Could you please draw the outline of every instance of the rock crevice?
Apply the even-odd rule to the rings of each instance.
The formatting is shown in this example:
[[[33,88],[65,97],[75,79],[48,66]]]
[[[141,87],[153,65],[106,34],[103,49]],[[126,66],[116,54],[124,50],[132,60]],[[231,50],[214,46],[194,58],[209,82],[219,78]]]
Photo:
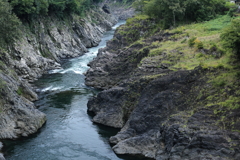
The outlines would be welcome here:
[[[239,148],[240,142],[238,132],[233,131],[221,128],[216,122],[221,118],[214,113],[214,106],[207,106],[204,102],[207,97],[198,95],[203,91],[207,92],[211,87],[208,81],[208,74],[214,71],[198,67],[190,71],[184,70],[169,70],[169,64],[160,63],[168,56],[163,52],[158,57],[154,57],[149,56],[149,49],[155,46],[151,45],[154,41],[163,42],[167,40],[171,40],[171,34],[162,31],[141,41],[137,38],[140,33],[144,35],[147,31],[147,26],[140,26],[141,28],[135,28],[136,39],[130,44],[128,36],[135,37],[129,31],[129,27],[123,26],[116,31],[113,39],[107,43],[107,47],[99,51],[98,57],[88,65],[91,67],[86,74],[86,84],[101,89],[106,89],[88,101],[88,110],[94,113],[93,122],[99,123],[116,128],[121,128],[120,132],[110,138],[110,141],[113,145],[113,149],[116,154],[141,155],[145,157],[161,160],[200,159],[239,159],[240,152]],[[179,57],[183,53],[176,53]]]

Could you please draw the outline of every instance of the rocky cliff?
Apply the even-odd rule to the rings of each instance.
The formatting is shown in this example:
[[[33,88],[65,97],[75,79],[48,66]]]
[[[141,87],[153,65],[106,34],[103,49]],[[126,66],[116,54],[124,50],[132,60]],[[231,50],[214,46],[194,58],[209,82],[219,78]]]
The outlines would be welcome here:
[[[224,97],[219,93],[219,89],[215,88],[209,81],[213,76],[217,76],[222,72],[221,68],[216,69],[212,68],[205,68],[200,65],[194,69],[186,70],[170,67],[182,59],[185,53],[181,51],[180,47],[175,48],[174,44],[177,40],[177,34],[171,32],[160,30],[150,33],[155,22],[144,17],[137,20],[119,28],[116,32],[113,39],[107,43],[107,47],[99,51],[97,58],[89,64],[90,68],[86,74],[86,84],[97,88],[106,89],[88,102],[88,111],[94,113],[93,122],[121,129],[118,134],[110,138],[110,143],[114,144],[113,149],[117,154],[126,154],[147,157],[159,160],[172,159],[172,160],[189,159],[240,159],[240,135],[238,131],[240,126],[239,115],[239,107],[234,107],[226,110],[216,103],[217,99],[212,97],[214,95],[223,99],[236,95],[238,87],[234,89],[224,88]],[[169,44],[171,41],[173,44],[169,52],[163,49],[165,43]],[[209,51],[209,55],[214,53]],[[181,44],[185,42],[180,40]],[[228,122],[232,119],[231,124]]]
[[[62,58],[68,58],[83,55],[89,47],[97,46],[101,39],[102,34],[107,30],[109,30],[118,20],[119,18],[110,13],[106,13],[100,6],[89,11],[85,17],[81,17],[76,15],[70,15],[62,19],[53,15],[48,17],[39,17],[36,19],[29,22],[23,22],[22,29],[22,36],[19,41],[16,42],[9,47],[8,51],[1,50],[0,65],[0,91],[1,95],[0,104],[0,139],[14,139],[34,133],[46,122],[46,116],[35,107],[32,101],[37,100],[37,95],[34,91],[31,83],[49,70],[61,67],[59,63]],[[2,144],[0,142],[0,148],[2,148]],[[0,154],[0,159],[2,158],[2,154]]]

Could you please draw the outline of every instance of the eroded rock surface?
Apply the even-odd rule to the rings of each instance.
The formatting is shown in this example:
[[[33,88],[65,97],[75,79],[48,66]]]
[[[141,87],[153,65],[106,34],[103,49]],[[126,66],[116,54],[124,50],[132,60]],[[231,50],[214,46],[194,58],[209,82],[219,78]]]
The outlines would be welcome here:
[[[11,50],[7,51],[0,50],[1,55],[0,60],[1,61],[0,68],[1,71],[0,76],[0,139],[15,139],[21,137],[25,137],[37,131],[46,122],[46,115],[38,110],[37,110],[32,101],[38,100],[38,97],[30,83],[37,79],[44,73],[51,69],[61,68],[59,62],[61,58],[66,58],[79,56],[87,52],[87,48],[95,46],[100,42],[102,34],[106,31],[110,29],[113,25],[117,23],[117,18],[111,15],[106,13],[101,8],[89,11],[89,15],[83,19],[75,15],[70,15],[68,21],[64,21],[60,20],[56,17],[40,17],[32,22],[31,26],[28,24],[24,24],[22,32],[23,36],[19,41],[12,45]],[[0,153],[0,160],[3,156]]]
[[[170,64],[163,61],[168,58],[164,52],[154,57],[149,56],[149,46],[154,47],[151,43],[171,40],[171,34],[160,32],[142,41],[138,42],[138,35],[147,33],[147,23],[145,27],[135,28],[138,31],[135,36],[128,34],[134,38],[134,43],[129,43],[127,36],[122,35],[129,29],[124,26],[117,30],[112,40],[107,43],[107,47],[99,51],[98,57],[94,61],[89,64],[90,68],[86,75],[86,84],[97,88],[106,89],[88,101],[88,110],[94,113],[93,122],[99,123],[116,128],[121,128],[121,131],[116,135],[110,138],[110,142],[114,145],[113,150],[118,154],[140,155],[158,160],[205,159],[212,159],[216,160],[229,159],[239,159],[240,133],[222,127],[217,123],[222,117],[214,113],[215,106],[204,103],[207,98],[206,93],[214,94],[215,90],[211,90],[211,84],[208,83],[208,75],[215,71],[205,69],[198,67],[191,71],[179,70],[174,71],[169,69]],[[181,57],[182,53],[175,50],[170,51],[176,55],[175,61]],[[239,113],[239,109],[235,109],[234,113]],[[237,127],[240,121],[235,121]]]

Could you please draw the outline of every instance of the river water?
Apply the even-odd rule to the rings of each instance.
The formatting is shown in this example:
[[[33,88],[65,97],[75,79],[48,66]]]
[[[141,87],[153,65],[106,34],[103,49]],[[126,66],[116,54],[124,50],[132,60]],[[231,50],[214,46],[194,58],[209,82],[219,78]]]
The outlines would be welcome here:
[[[97,54],[99,48],[105,47],[107,41],[113,37],[114,31],[117,27],[126,22],[122,21],[113,27],[113,30],[109,31],[104,34],[99,46],[95,47],[89,49],[89,52],[80,57],[62,61],[62,69],[49,71],[49,74],[44,75],[34,84],[37,86],[39,93],[39,99],[36,103],[40,110],[47,115],[47,122],[37,133],[27,138],[25,138],[15,141],[6,141],[4,153],[7,160],[116,160],[125,159],[134,160],[130,157],[119,157],[114,154],[108,141],[109,137],[116,134],[118,130],[111,128],[94,124],[91,121],[91,117],[87,113],[87,103],[89,98],[97,93],[97,90],[90,87],[85,86],[83,73],[87,71],[88,67],[87,65]]]

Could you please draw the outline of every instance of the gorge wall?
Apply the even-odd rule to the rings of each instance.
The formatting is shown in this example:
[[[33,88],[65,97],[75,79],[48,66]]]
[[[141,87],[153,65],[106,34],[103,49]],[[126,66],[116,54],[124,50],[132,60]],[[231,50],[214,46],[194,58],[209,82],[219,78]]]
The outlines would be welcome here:
[[[235,108],[223,115],[229,119],[235,119],[232,128],[227,128],[227,125],[223,126],[218,123],[222,120],[219,114],[222,108],[217,109],[217,105],[214,105],[214,99],[209,100],[212,95],[219,94],[209,81],[212,75],[216,76],[220,70],[202,68],[201,65],[192,70],[173,69],[169,68],[181,58],[182,58],[184,53],[179,51],[172,46],[169,54],[161,49],[158,54],[150,56],[150,51],[158,47],[157,44],[161,47],[164,42],[176,41],[175,34],[160,30],[152,34],[149,33],[155,23],[144,18],[127,22],[127,25],[118,28],[112,40],[107,43],[107,47],[99,51],[98,56],[88,65],[91,67],[86,74],[86,84],[104,90],[94,97],[88,102],[88,111],[94,113],[93,122],[98,123],[117,128],[121,128],[121,131],[116,135],[110,138],[110,143],[114,144],[113,149],[117,154],[124,154],[147,157],[159,160],[204,159],[212,159],[216,160],[229,159],[240,159],[240,134],[235,130],[239,130],[239,109]],[[233,95],[233,91],[227,93],[226,97]],[[224,123],[228,124],[227,119]]]
[[[1,49],[0,66],[0,96],[0,139],[15,139],[21,137],[25,137],[37,131],[46,121],[46,115],[38,110],[34,105],[33,101],[37,100],[38,98],[31,83],[49,70],[62,67],[59,62],[63,58],[69,58],[82,55],[87,51],[89,47],[97,46],[101,39],[102,34],[106,31],[111,29],[112,26],[117,23],[118,19],[121,14],[117,16],[111,13],[107,13],[102,9],[103,3],[97,7],[89,11],[85,17],[81,17],[76,15],[70,15],[62,19],[54,16],[54,15],[47,17],[42,16],[30,22],[23,22],[22,29],[22,38],[10,46],[9,47],[8,51]],[[0,155],[0,159],[4,159],[1,153]],[[0,149],[3,147],[0,141]]]

